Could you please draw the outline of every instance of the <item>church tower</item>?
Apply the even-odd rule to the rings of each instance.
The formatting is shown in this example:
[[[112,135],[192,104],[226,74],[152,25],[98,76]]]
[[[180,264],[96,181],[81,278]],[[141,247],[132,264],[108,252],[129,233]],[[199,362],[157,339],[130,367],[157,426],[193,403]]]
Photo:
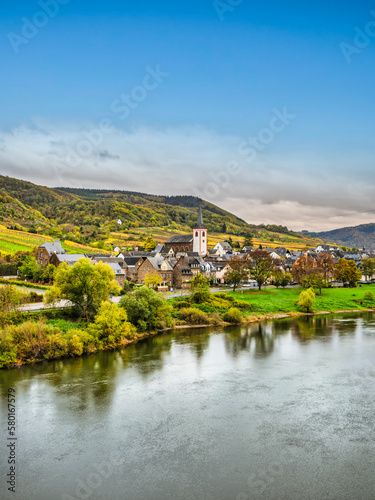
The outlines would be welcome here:
[[[202,214],[202,210],[201,205],[199,202],[198,215],[197,222],[193,229],[193,251],[198,253],[200,255],[207,255],[207,229],[204,224]]]

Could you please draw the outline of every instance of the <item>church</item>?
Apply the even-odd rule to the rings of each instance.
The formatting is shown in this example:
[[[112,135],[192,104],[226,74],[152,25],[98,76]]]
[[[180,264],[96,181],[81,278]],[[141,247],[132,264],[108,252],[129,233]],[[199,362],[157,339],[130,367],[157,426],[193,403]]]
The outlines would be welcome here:
[[[201,205],[199,205],[198,212],[197,222],[194,227],[191,235],[175,235],[170,238],[165,244],[166,247],[173,249],[175,253],[180,252],[195,252],[202,256],[207,254],[207,229],[204,224],[203,220],[202,211]]]

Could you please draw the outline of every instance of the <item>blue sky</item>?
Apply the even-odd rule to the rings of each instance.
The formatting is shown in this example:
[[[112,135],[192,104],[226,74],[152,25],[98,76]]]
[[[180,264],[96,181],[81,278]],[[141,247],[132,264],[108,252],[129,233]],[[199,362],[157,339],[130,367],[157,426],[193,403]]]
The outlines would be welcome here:
[[[325,229],[375,220],[374,193],[374,109],[375,3],[366,1],[294,2],[237,0],[122,1],[49,0],[54,15],[43,14],[42,3],[48,11],[48,1],[2,1],[0,8],[0,55],[3,70],[0,82],[0,172],[51,186],[62,185],[132,189],[167,194],[195,194],[232,211],[250,222],[280,223],[296,229]],[[256,155],[239,153],[240,145],[259,134],[263,138],[256,148]],[[285,112],[293,117],[276,132],[266,133],[273,118]],[[149,72],[162,74],[152,90],[140,89]],[[110,123],[110,131],[96,133],[103,119]],[[369,34],[355,40],[356,29]],[[228,166],[233,163],[239,167],[234,175]],[[124,104],[123,96],[130,95],[130,105]],[[88,135],[92,149],[84,150]]]

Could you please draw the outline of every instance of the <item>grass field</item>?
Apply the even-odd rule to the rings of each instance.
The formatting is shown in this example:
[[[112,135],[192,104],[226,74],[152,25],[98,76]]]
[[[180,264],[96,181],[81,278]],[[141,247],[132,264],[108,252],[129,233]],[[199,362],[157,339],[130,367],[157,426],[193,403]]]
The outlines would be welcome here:
[[[294,288],[278,289],[273,288],[260,291],[244,291],[228,292],[238,299],[246,301],[251,304],[251,311],[246,314],[271,314],[287,312],[299,312],[296,303],[300,293],[303,289],[299,287]],[[316,311],[330,311],[332,312],[340,310],[362,310],[371,307],[375,307],[375,302],[372,304],[361,305],[358,301],[363,298],[366,290],[370,290],[375,294],[375,285],[364,285],[359,288],[335,288],[323,289],[321,297],[317,294],[314,309]]]

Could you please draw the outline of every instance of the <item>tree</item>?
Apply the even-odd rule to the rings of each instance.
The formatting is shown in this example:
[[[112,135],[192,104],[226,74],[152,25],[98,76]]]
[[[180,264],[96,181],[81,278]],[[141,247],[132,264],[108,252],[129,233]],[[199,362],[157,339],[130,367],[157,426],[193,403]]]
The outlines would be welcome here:
[[[319,268],[312,268],[308,269],[305,275],[301,281],[302,286],[305,288],[318,288],[320,294],[323,287],[327,287],[327,280],[325,276],[323,271]]]
[[[375,259],[373,258],[368,258],[364,259],[361,265],[361,269],[363,274],[366,278],[366,281],[367,279],[372,277],[375,273]]]
[[[132,293],[124,296],[120,302],[120,306],[126,310],[129,321],[136,326],[137,330],[141,332],[155,330],[162,327],[172,326],[173,322],[172,315],[172,306],[163,299],[163,297],[153,290],[145,286],[140,287]]]
[[[298,308],[304,312],[310,313],[313,312],[313,308],[315,301],[315,294],[312,288],[310,288],[307,290],[302,291],[297,302],[297,304]]]
[[[309,270],[316,266],[316,262],[311,256],[307,255],[303,255],[297,259],[293,265],[291,271],[294,280],[301,283],[303,279],[306,275]]]
[[[335,273],[335,278],[344,284],[348,282],[350,287],[354,287],[357,281],[361,279],[362,273],[357,267],[354,261],[341,258],[336,266]]]
[[[146,251],[151,251],[155,249],[156,247],[156,243],[152,236],[148,236],[145,242],[144,246]]]
[[[28,256],[24,261],[22,266],[20,267],[18,272],[20,277],[28,279],[33,279],[35,274],[37,274],[39,270],[39,266],[34,256]]]
[[[19,305],[21,305],[24,301],[24,295],[21,291],[16,289],[16,287],[10,285],[0,286],[0,319],[5,318],[8,314],[17,309]]]
[[[209,280],[201,273],[195,275],[191,281],[191,292],[192,290],[191,299],[192,301],[198,303],[202,303],[209,299],[210,295]]]
[[[317,268],[323,273],[324,277],[327,282],[333,277],[335,268],[335,263],[331,255],[327,253],[320,253],[317,258],[316,260]]]
[[[248,262],[249,270],[252,278],[256,280],[258,284],[259,290],[261,290],[262,285],[267,282],[267,281],[280,263],[280,261],[274,259],[269,255],[267,251],[259,249],[253,251],[250,256],[250,260]]]
[[[127,321],[127,314],[123,307],[119,307],[117,304],[106,301],[101,303],[100,307],[96,316],[93,324],[90,329],[97,337],[97,338],[103,342],[104,347],[114,347],[121,344],[121,343],[125,337],[130,338],[134,336],[136,332],[135,328],[131,323]]]
[[[162,279],[160,275],[156,272],[150,272],[145,275],[144,282],[146,286],[150,287],[150,286],[155,289],[162,284]]]
[[[227,230],[227,226],[226,223],[223,223],[222,227],[221,229],[222,233],[226,234]]]
[[[228,271],[226,272],[225,276],[225,280],[229,283],[233,285],[233,291],[235,291],[236,287],[244,280],[247,278],[247,274],[246,263],[238,256],[233,256],[228,263],[230,267]]]
[[[292,277],[290,273],[286,272],[281,271],[283,270],[278,269],[272,273],[273,283],[278,289],[280,286],[284,288],[285,287],[292,281]]]
[[[100,262],[96,264],[86,258],[81,258],[77,263],[71,266],[64,262],[58,266],[55,276],[55,284],[45,295],[45,302],[48,304],[54,304],[57,300],[62,299],[70,301],[78,310],[80,314],[88,321],[96,314],[102,302],[108,300],[111,293],[116,294],[120,293],[120,288],[116,282],[114,272],[109,265]]]
[[[253,245],[253,234],[249,233],[246,233],[244,240],[244,244],[242,245],[252,247]]]

